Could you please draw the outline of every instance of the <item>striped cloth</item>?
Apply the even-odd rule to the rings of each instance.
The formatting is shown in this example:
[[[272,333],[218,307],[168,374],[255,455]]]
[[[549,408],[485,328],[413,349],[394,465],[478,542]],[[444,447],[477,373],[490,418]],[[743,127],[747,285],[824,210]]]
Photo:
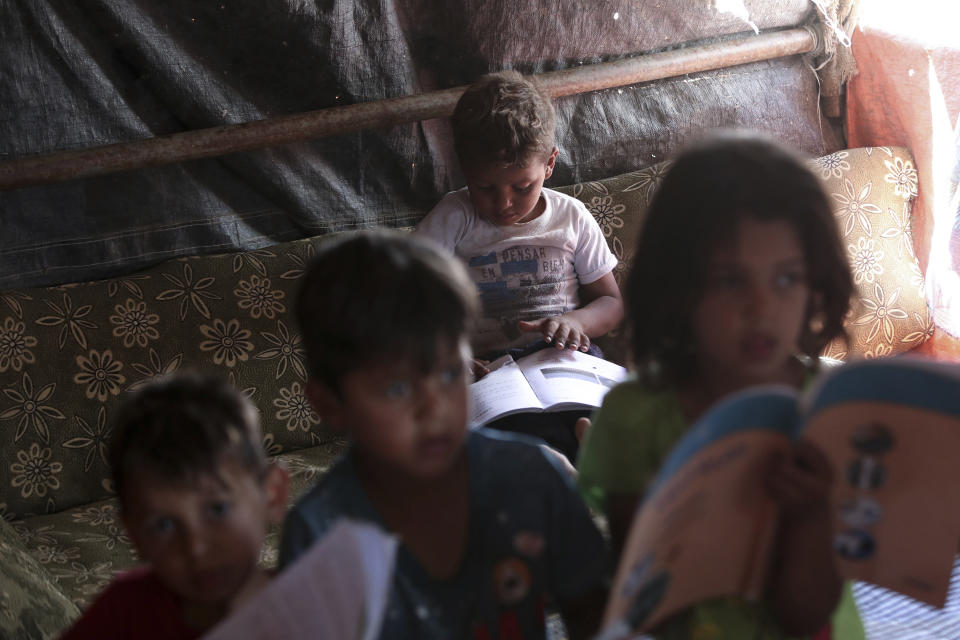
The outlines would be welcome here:
[[[853,591],[867,635],[868,640],[960,640],[960,557],[956,557],[946,603],[943,609],[938,609],[922,603],[902,594],[866,582],[854,582]],[[547,617],[547,637],[551,640],[566,640],[567,636],[559,615],[554,614]]]
[[[960,640],[960,558],[955,558],[951,581],[946,603],[943,609],[938,609],[922,603],[902,594],[867,583],[855,582],[853,586],[854,594],[869,640]]]

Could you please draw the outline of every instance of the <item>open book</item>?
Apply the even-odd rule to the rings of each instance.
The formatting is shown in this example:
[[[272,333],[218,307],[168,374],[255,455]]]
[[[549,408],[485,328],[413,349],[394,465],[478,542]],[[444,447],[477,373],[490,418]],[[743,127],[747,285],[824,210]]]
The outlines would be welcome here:
[[[320,540],[251,599],[204,636],[202,640],[267,640],[278,638],[289,640],[313,640],[317,638],[341,638],[355,640],[372,640],[378,636],[388,600],[397,545],[395,538],[370,524],[341,520]]]
[[[733,595],[754,599],[761,595],[768,572],[778,507],[763,488],[763,467],[773,450],[785,449],[792,438],[805,437],[822,448],[835,470],[831,501],[834,517],[834,554],[840,572],[845,578],[868,581],[938,607],[944,606],[960,530],[960,365],[901,357],[852,363],[824,371],[809,392],[801,394],[786,386],[756,387],[728,397],[709,410],[674,448],[650,487],[630,529],[604,618],[604,639],[619,638],[647,630],[698,601]]]
[[[619,365],[591,355],[575,351],[546,348],[515,361],[508,355],[492,362],[488,367],[491,371],[470,386],[472,411],[471,418],[474,424],[481,425],[503,416],[520,412],[553,411],[599,407],[603,397],[610,388],[625,378],[627,371]]]

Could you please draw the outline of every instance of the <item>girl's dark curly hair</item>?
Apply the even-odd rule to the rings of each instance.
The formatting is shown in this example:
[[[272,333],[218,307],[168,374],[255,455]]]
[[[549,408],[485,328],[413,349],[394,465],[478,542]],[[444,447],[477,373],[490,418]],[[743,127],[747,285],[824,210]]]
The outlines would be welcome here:
[[[803,249],[810,299],[798,349],[814,361],[832,339],[847,335],[842,322],[849,308],[853,287],[851,273],[830,205],[819,181],[800,158],[774,142],[751,135],[726,133],[715,135],[681,153],[666,174],[651,203],[639,236],[625,292],[633,361],[643,382],[656,386],[675,386],[689,380],[695,365],[691,319],[704,291],[708,263],[715,248],[732,240],[740,220],[787,221],[795,231]]]

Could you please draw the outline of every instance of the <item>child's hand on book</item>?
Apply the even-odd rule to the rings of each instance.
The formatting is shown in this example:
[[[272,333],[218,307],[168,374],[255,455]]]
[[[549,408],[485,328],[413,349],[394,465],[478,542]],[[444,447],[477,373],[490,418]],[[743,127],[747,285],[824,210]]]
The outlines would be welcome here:
[[[768,488],[781,507],[781,526],[777,536],[774,577],[772,587],[774,606],[778,623],[787,635],[806,636],[816,633],[829,623],[830,613],[836,608],[842,590],[842,580],[833,559],[831,544],[831,519],[829,498],[833,475],[832,466],[823,451],[811,441],[800,439],[787,451],[776,456],[767,478]]]
[[[829,494],[833,479],[833,470],[829,461],[823,451],[811,441],[801,439],[793,444],[789,452],[779,452],[774,456],[767,478],[768,488],[783,510],[783,516],[789,520],[807,519],[819,516],[829,516]]]
[[[473,359],[471,365],[471,369],[474,381],[482,378],[491,371],[488,366],[490,364],[490,360],[477,359]]]
[[[586,333],[582,324],[568,315],[561,315],[534,321],[519,321],[517,326],[521,330],[527,332],[540,332],[547,343],[552,343],[556,348],[561,349],[579,350],[585,353],[590,347],[590,338]]]

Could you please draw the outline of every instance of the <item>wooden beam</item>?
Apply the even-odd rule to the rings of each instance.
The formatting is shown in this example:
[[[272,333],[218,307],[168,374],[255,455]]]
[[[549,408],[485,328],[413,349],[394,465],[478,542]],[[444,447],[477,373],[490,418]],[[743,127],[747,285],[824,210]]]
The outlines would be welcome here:
[[[25,157],[0,163],[0,191],[247,151],[311,139],[449,116],[466,86],[427,93],[330,108],[238,124],[234,124],[103,146]],[[809,52],[816,48],[817,38],[811,29],[803,27],[746,36],[710,44],[694,46],[540,74],[536,77],[538,84],[555,97],[611,88]]]

